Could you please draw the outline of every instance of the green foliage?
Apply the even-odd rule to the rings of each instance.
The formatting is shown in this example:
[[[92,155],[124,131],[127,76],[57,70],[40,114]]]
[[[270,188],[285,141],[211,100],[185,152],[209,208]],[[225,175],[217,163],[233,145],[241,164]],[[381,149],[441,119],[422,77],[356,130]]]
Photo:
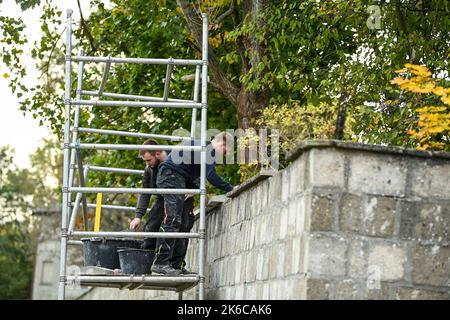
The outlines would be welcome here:
[[[266,46],[266,56],[262,57],[260,63],[240,78],[248,88],[255,91],[268,86],[271,90],[271,105],[282,105],[291,100],[298,101],[302,104],[317,104],[321,101],[329,105],[339,95],[344,92],[350,96],[346,105],[347,113],[355,117],[353,129],[360,141],[372,143],[382,143],[407,146],[413,146],[407,133],[409,125],[414,119],[414,114],[409,106],[409,102],[403,99],[400,91],[390,85],[393,70],[399,69],[409,60],[419,64],[428,64],[436,74],[448,71],[448,38],[450,34],[449,9],[445,1],[440,0],[423,2],[402,1],[398,9],[393,1],[380,4],[380,29],[371,29],[366,25],[369,17],[368,5],[377,3],[357,0],[349,1],[289,1],[281,0],[272,2],[266,10],[261,12],[268,27],[264,28],[250,21],[228,35],[231,42],[243,35],[253,35]],[[401,15],[404,23],[400,24],[399,15]]]
[[[257,122],[259,126],[270,128],[278,128],[280,136],[280,148],[283,154],[287,153],[297,146],[299,142],[308,139],[331,139],[334,132],[338,107],[336,103],[327,104],[321,103],[317,106],[310,104],[302,105],[297,101],[293,101],[289,103],[281,105],[273,105],[265,109]],[[352,119],[347,119],[346,139],[351,139],[351,129]]]
[[[30,208],[31,203],[29,197],[33,189],[30,183],[30,173],[25,169],[18,169],[13,163],[13,151],[8,147],[1,147],[0,150],[0,299],[26,299],[30,297],[30,293],[32,276],[32,243],[30,237],[29,221],[24,214],[26,210]]]
[[[26,169],[21,169],[16,167],[13,162],[13,155],[14,151],[8,146],[0,147],[0,207],[2,210],[0,217],[2,223],[4,215],[15,214],[17,210],[25,211],[30,207],[31,203],[27,196],[31,194],[33,190],[32,182],[30,184],[30,172]]]
[[[31,287],[33,268],[32,260],[33,256],[31,248],[31,240],[25,222],[11,221],[4,223],[0,223],[0,299],[29,299]]]
[[[321,132],[325,123],[330,137],[339,103],[344,103],[348,118],[346,138],[362,142],[416,147],[408,132],[417,122],[413,98],[390,84],[394,70],[401,68],[406,62],[429,66],[435,76],[448,71],[448,39],[450,32],[448,0],[414,1],[364,1],[360,0],[314,1],[273,0],[256,12],[249,12],[250,1],[235,1],[235,12],[219,22],[210,24],[210,44],[226,77],[241,92],[259,93],[269,91],[261,105],[272,110],[272,119],[264,112],[252,113],[251,125],[267,123],[277,125],[284,112],[307,112],[308,116],[300,121],[303,127],[291,133],[301,139],[308,136],[304,132]],[[74,25],[74,47],[84,49],[87,54],[135,57],[168,57],[189,58],[198,57],[198,52],[192,48],[193,37],[175,1],[113,0],[107,6],[100,0],[91,1],[92,13],[84,23],[76,21]],[[61,134],[64,107],[62,98],[64,53],[61,37],[64,27],[61,14],[47,0],[42,18],[42,40],[34,46],[33,54],[43,72],[42,80],[33,88],[26,88],[21,81],[26,72],[21,65],[22,46],[26,43],[22,21],[2,17],[1,23],[4,37],[2,56],[3,64],[9,67],[12,88],[21,99],[23,110],[49,123],[55,133]],[[92,117],[83,112],[80,126],[169,134],[180,128],[190,129],[190,113],[182,110],[91,107]],[[162,96],[164,83],[165,68],[158,66],[132,65],[115,65],[106,86],[106,91],[123,93]],[[223,96],[209,86],[208,127],[223,129],[237,127],[237,111],[230,98]],[[144,166],[134,153],[114,152],[83,153],[84,159],[91,164],[137,168]],[[170,97],[191,98],[193,83],[181,81],[181,77],[193,73],[193,68],[179,67],[173,73]],[[140,185],[140,178],[106,174],[91,175],[92,184],[107,186],[117,185],[130,187]],[[195,10],[207,10],[211,15],[212,21],[229,9],[231,1],[190,3]],[[86,90],[97,90],[100,80],[103,66],[88,64],[85,72]],[[81,139],[86,142],[108,143],[141,143],[135,139],[122,137],[82,135]],[[367,23],[372,13],[367,9],[375,3],[380,7],[380,28],[369,28]],[[240,179],[237,166],[226,166],[220,169],[236,184]],[[129,203],[134,203],[135,197],[120,200]],[[242,53],[242,44],[252,48]],[[342,95],[349,97],[343,102],[337,102]],[[278,109],[284,110],[276,115]]]

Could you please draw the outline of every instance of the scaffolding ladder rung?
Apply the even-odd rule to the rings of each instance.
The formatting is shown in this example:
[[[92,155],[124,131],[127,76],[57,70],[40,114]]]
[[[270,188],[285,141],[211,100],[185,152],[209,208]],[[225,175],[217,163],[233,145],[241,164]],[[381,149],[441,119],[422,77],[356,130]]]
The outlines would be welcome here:
[[[96,187],[71,187],[67,189],[69,192],[92,193],[105,193],[109,194],[114,193],[119,193],[140,194],[200,194],[202,190],[198,189],[174,189],[152,188],[118,188]]]
[[[140,170],[123,168],[108,167],[96,166],[88,166],[88,167],[90,171],[107,172],[117,173],[132,174],[140,175],[144,174],[144,170]]]
[[[140,133],[123,131],[109,130],[101,129],[87,128],[82,127],[78,128],[78,132],[100,134],[111,135],[124,136],[142,138],[149,138],[166,140],[177,141],[188,140],[191,138],[189,137],[174,136],[157,134]]]
[[[83,245],[82,241],[78,240],[68,240],[68,245]]]
[[[203,60],[189,59],[173,59],[165,58],[167,59],[159,58],[134,58],[112,57],[88,56],[71,56],[72,61],[97,62],[106,62],[110,61],[113,63],[122,63],[143,64],[166,65],[166,64],[183,65],[201,65]]]
[[[111,205],[102,204],[102,209],[118,210],[129,211],[135,211],[136,209],[136,207],[127,206]],[[88,203],[87,206],[89,208],[95,208],[97,207],[96,204],[90,203]],[[151,208],[147,208],[147,212],[150,212]],[[72,204],[73,206],[73,203]]]
[[[80,100],[72,99],[70,103],[74,105],[87,106],[108,106],[112,107],[116,106],[121,107],[142,107],[165,108],[201,108],[201,103],[191,102],[175,102],[153,101],[116,101],[94,100]]]
[[[127,232],[106,232],[99,231],[101,232],[87,231],[73,231],[68,235],[71,237],[102,237],[106,238],[110,237],[121,238],[168,238],[172,239],[183,238],[199,238],[201,234],[197,233],[175,232],[135,232],[131,231]]]
[[[80,149],[89,149],[124,150],[139,150],[158,151],[165,150],[188,151],[201,151],[201,146],[193,146],[171,145],[143,145],[121,144],[98,144],[80,143],[82,144],[77,143],[73,144],[72,142],[69,147]]]
[[[105,92],[104,92],[100,95],[103,97],[109,98],[130,99],[134,100],[151,101],[158,102],[165,101],[164,99],[163,97],[154,97],[137,95],[125,94]],[[79,95],[96,96],[100,96],[98,91],[93,91],[81,90]],[[171,102],[195,102],[197,101],[182,99],[168,98],[166,101]]]

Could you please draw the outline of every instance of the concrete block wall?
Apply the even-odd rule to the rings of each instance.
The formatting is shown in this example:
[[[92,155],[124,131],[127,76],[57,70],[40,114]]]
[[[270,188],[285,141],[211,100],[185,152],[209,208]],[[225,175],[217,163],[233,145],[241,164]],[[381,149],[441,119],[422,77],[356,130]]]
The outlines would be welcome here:
[[[370,146],[331,141],[303,143],[293,154],[291,165],[226,202],[207,216],[206,294],[208,299],[448,299],[450,291],[450,155],[446,153],[429,153],[390,147]],[[89,299],[110,297],[116,299],[176,299],[179,295],[164,292],[116,290],[95,288],[83,297]],[[196,271],[198,243],[192,239],[187,260]],[[195,298],[195,288],[184,293],[184,298]]]

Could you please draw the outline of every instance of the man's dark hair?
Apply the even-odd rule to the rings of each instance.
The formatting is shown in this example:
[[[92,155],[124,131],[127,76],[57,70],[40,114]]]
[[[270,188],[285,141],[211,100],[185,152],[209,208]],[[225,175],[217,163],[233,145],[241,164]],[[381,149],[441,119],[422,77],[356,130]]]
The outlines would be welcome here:
[[[139,156],[142,157],[143,157],[146,152],[150,153],[150,154],[154,155],[154,153],[158,150],[148,150],[143,149],[139,150]],[[151,139],[148,139],[144,141],[143,145],[158,145],[158,144],[155,140]]]

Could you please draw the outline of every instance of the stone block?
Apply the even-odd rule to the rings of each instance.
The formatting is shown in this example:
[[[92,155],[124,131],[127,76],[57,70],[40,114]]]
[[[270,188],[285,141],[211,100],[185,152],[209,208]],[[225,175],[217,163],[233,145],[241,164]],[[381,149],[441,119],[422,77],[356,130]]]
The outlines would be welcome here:
[[[269,178],[268,199],[268,204],[270,205],[275,203],[281,200],[282,182],[282,173],[281,171],[277,173],[273,176],[274,177]]]
[[[236,285],[234,289],[235,289],[235,294],[233,299],[236,300],[242,300],[244,299],[245,291],[245,286],[242,284],[238,285]]]
[[[262,299],[264,300],[268,300],[270,296],[270,282],[265,282],[263,285],[263,294]]]
[[[226,264],[227,260],[225,259],[221,259],[219,263],[219,270],[220,270],[218,274],[219,284],[221,287],[226,285],[227,271],[229,268],[230,267]]]
[[[368,277],[368,246],[367,242],[363,239],[359,238],[354,238],[356,239],[351,240],[349,245],[348,258],[348,274],[353,278],[364,279]]]
[[[331,285],[330,285],[329,281],[321,279],[313,279],[311,278],[306,280],[306,299],[309,300],[329,300],[330,298]]]
[[[379,282],[377,286],[369,285],[369,283],[366,287],[366,299],[369,300],[386,300],[390,299],[390,291],[389,284],[384,282]]]
[[[332,194],[322,195],[313,194],[310,198],[311,199],[310,208],[310,231],[332,231],[334,226],[334,220],[337,202],[336,200],[336,196]]]
[[[293,252],[293,244],[294,240],[292,239],[288,239],[286,242],[285,247],[285,251],[284,260],[285,258],[284,265],[283,276],[285,277],[291,275],[293,270],[292,266]]]
[[[263,216],[263,220],[265,225],[265,229],[262,229],[264,233],[264,242],[265,244],[270,243],[274,241],[272,237],[272,233],[270,229],[274,221],[279,218],[278,216],[271,214],[267,214]]]
[[[361,219],[364,208],[363,198],[361,196],[347,193],[344,193],[340,199],[339,222],[339,228],[341,231],[359,233],[361,224]]]
[[[354,300],[359,298],[359,283],[351,279],[344,279],[346,280],[341,280],[336,282],[334,286],[334,294],[333,299],[336,300]]]
[[[299,216],[298,210],[298,206],[297,202],[293,198],[289,204],[288,211],[287,231],[287,235],[288,237],[292,237],[296,232],[296,222],[297,216]]]
[[[306,253],[303,245],[305,241],[302,241],[302,237],[299,236],[292,239],[292,246],[291,267],[291,273],[294,274],[298,274],[302,272],[304,267],[303,264],[304,260],[303,258]]]
[[[291,172],[291,167],[289,167],[282,171],[281,196],[281,201],[284,202],[288,201],[290,195],[289,191],[290,183],[289,185],[289,180]]]
[[[303,277],[297,277],[293,278],[290,278],[286,279],[287,285],[286,289],[288,294],[287,293],[286,299],[299,300],[305,300],[307,295],[306,291],[307,280]]]
[[[296,226],[295,225],[296,229],[295,231],[296,235],[300,235],[305,232],[305,225],[306,205],[306,201],[304,196],[297,198],[294,200],[297,206],[297,214],[295,222]]]
[[[238,216],[240,208],[239,209],[240,201],[237,200],[239,199],[232,199],[231,204],[229,216],[228,226],[232,226],[238,222]]]
[[[234,282],[236,284],[243,282],[243,278],[241,276],[241,270],[245,269],[245,255],[241,254],[235,257],[235,262],[234,273],[235,277]]]
[[[283,242],[276,245],[277,249],[276,248],[277,254],[277,260],[276,277],[279,278],[283,278],[284,274],[284,268],[286,261],[286,247],[284,242]]]
[[[245,265],[245,281],[246,283],[253,282],[256,280],[257,269],[256,262],[257,261],[256,252],[250,251],[246,253],[245,258],[246,258]]]
[[[278,247],[274,244],[273,243],[270,247],[269,261],[269,279],[275,278],[277,273],[278,267],[278,250],[277,252]]]
[[[265,280],[269,279],[270,260],[270,256],[271,252],[270,247],[264,247],[264,256],[262,270],[262,279]]]
[[[245,297],[243,297],[247,300],[253,300],[257,299],[257,285],[254,283],[246,285],[245,290]]]
[[[345,167],[344,154],[336,149],[328,148],[324,149],[312,149],[309,153],[309,164],[308,177],[309,187],[313,186],[318,187],[343,187],[345,182],[344,175]]]
[[[231,256],[227,258],[226,262],[227,268],[225,269],[226,271],[227,276],[226,285],[230,286],[235,284],[235,271],[232,266],[235,266],[236,264],[236,256]]]
[[[415,245],[412,249],[412,267],[411,276],[413,284],[419,284],[435,286],[448,286],[450,277],[450,246],[445,247],[436,245],[425,246]]]
[[[393,198],[385,197],[373,197],[369,196],[366,203],[365,208],[362,219],[362,223],[363,227],[362,233],[367,235],[379,237],[393,237],[394,231],[394,226],[396,211],[397,200]]]
[[[284,206],[281,210],[280,216],[274,217],[274,221],[276,219],[280,219],[280,225],[279,238],[282,239],[286,238],[287,234],[288,224],[288,206]]]
[[[418,196],[424,198],[429,197],[446,199],[450,199],[450,163],[447,161],[439,161],[427,159],[426,161],[418,160],[415,164],[415,166],[411,173],[411,191],[413,196]]]
[[[406,250],[404,247],[394,244],[385,243],[381,244],[376,244],[372,246],[369,253],[368,268],[370,268],[374,274],[378,274],[380,278],[379,281],[398,281],[404,279],[406,266],[405,265],[407,258]]]
[[[273,209],[272,213],[274,217],[272,220],[272,223],[267,231],[271,233],[271,237],[272,241],[274,241],[280,239],[280,233],[281,217],[281,213],[283,209],[285,209],[283,206],[279,205],[272,207]]]
[[[292,197],[303,192],[305,188],[305,159],[306,157],[307,156],[303,155],[295,161],[290,165],[291,170],[291,174],[289,176],[289,185],[290,183],[289,190],[290,196]]]
[[[438,291],[421,289],[409,287],[398,287],[395,291],[395,299],[400,300],[449,300],[449,291]]]
[[[402,239],[413,240],[429,240],[441,242],[450,241],[450,202],[425,202],[425,203],[417,201],[401,201],[401,207],[400,230],[400,236]]]
[[[402,158],[398,157],[382,155],[375,155],[368,153],[349,153],[350,157],[349,161],[350,163],[348,188],[351,193],[362,193],[401,197],[405,196],[407,169],[407,163]]]
[[[258,249],[256,252],[256,280],[265,280],[264,276],[263,275],[263,268],[265,263],[267,263],[267,262],[264,258],[265,249]]]
[[[314,278],[318,278],[320,276],[342,276],[346,274],[346,258],[347,244],[344,238],[336,236],[332,236],[317,234],[311,234],[309,241],[309,258],[308,271]]]

